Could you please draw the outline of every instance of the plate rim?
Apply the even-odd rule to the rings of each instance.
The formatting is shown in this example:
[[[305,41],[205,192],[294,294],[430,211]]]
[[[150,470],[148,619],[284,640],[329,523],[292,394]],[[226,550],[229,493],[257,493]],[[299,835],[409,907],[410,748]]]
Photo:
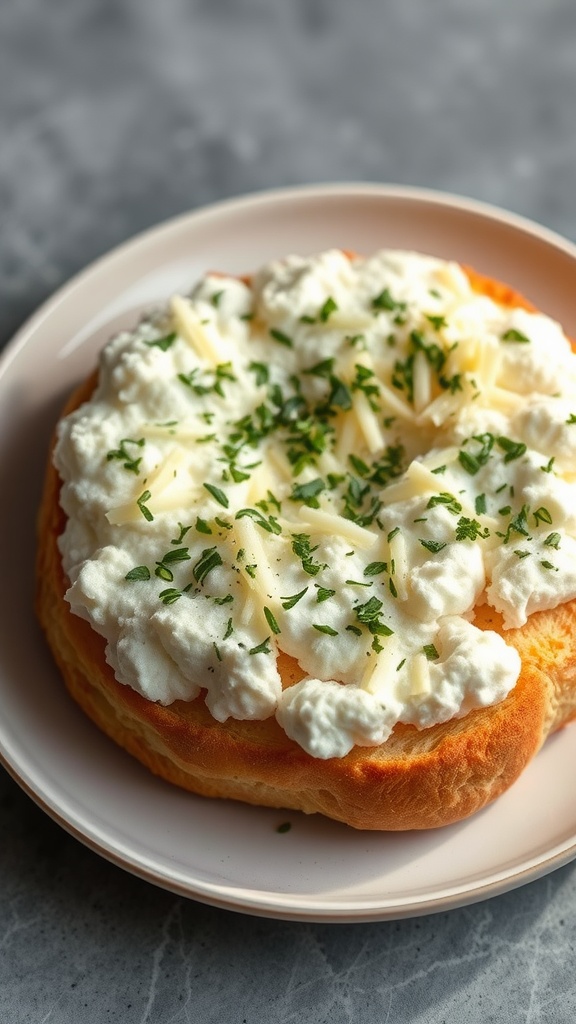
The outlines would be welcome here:
[[[420,894],[411,899],[383,900],[377,905],[374,899],[357,899],[350,908],[334,899],[330,904],[306,896],[306,909],[284,901],[285,893],[273,893],[263,890],[241,889],[235,897],[231,886],[207,884],[198,879],[188,884],[150,864],[133,849],[129,858],[109,839],[108,844],[98,839],[95,830],[77,814],[75,820],[68,820],[54,801],[52,793],[34,787],[32,774],[10,760],[9,747],[0,750],[0,764],[31,799],[63,829],[94,852],[137,877],[178,895],[220,908],[262,917],[296,921],[330,923],[355,923],[394,920],[438,913],[472,904],[507,892],[556,870],[576,858],[576,835],[558,844],[544,855],[527,859],[526,866],[508,873],[504,871],[483,884],[465,884],[446,889],[445,894],[426,898]],[[28,316],[0,353],[0,378],[29,340],[59,306],[69,300],[77,288],[104,266],[126,258],[141,247],[158,245],[163,238],[198,224],[253,209],[301,200],[323,200],[331,196],[350,199],[362,197],[423,203],[479,216],[513,228],[552,246],[576,261],[576,245],[558,233],[528,218],[483,201],[436,189],[371,182],[334,182],[262,190],[223,199],[185,211],[138,232],[97,257],[65,281]]]
[[[346,181],[297,185],[265,189],[229,197],[183,211],[133,234],[87,263],[49,294],[23,322],[0,352],[0,374],[5,372],[4,362],[9,364],[28,335],[86,278],[105,264],[129,254],[130,250],[169,234],[190,223],[232,213],[237,209],[262,206],[267,204],[309,198],[323,198],[333,195],[354,197],[367,196],[438,204],[507,224],[547,243],[576,259],[576,244],[552,229],[532,219],[489,202],[459,194],[426,187],[388,183]]]

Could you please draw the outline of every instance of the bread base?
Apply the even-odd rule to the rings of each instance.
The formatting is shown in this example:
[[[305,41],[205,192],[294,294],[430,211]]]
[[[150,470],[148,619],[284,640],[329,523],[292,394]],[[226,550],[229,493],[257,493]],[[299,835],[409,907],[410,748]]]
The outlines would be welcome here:
[[[508,789],[539,749],[549,733],[576,715],[576,601],[532,616],[525,628],[505,632],[506,641],[518,649],[523,665],[519,681],[504,702],[425,730],[399,724],[385,743],[378,747],[356,747],[343,758],[315,760],[287,737],[273,718],[261,722],[215,721],[206,707],[202,694],[192,702],[176,701],[167,708],[151,702],[116,680],[105,658],[105,641],[85,621],[72,614],[64,596],[69,584],[63,571],[57,542],[66,522],[59,504],[60,481],[53,465],[49,465],[40,509],[36,607],[38,616],[70,694],[100,729],[157,775],[189,791],[208,797],[230,798],[257,805],[321,813],[358,829],[377,830],[427,829],[447,825],[475,813]],[[475,287],[503,302],[528,305],[511,290],[469,272]],[[285,687],[304,675],[294,660],[281,655],[280,670]],[[503,632],[499,615],[481,606],[475,620],[478,626]],[[93,376],[72,396],[64,415],[89,398],[96,380]]]

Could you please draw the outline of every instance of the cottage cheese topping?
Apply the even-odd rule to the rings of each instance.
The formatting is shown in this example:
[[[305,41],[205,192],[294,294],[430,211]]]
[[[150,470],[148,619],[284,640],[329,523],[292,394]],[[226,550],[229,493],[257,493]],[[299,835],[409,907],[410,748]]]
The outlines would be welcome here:
[[[267,265],[248,283],[210,274],[193,291],[113,340],[102,353],[100,379],[92,400],[62,422],[55,457],[68,524],[60,542],[71,608],[107,639],[106,656],[118,679],[153,701],[192,700],[201,693],[216,720],[277,718],[286,733],[316,758],[342,757],[355,745],[380,745],[399,721],[425,728],[502,700],[519,678],[520,658],[500,635],[474,626],[474,607],[486,601],[502,615],[505,628],[522,626],[533,612],[576,598],[576,359],[560,327],[542,314],[507,308],[476,294],[459,266],[414,253],[382,252],[366,260],[331,251],[309,258],[295,256]],[[283,691],[277,663],[281,652],[297,660],[303,678]]]

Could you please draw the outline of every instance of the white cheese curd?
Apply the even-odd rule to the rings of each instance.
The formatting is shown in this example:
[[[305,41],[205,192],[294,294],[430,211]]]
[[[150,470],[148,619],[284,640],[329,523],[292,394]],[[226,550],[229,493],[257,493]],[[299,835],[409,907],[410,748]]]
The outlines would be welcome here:
[[[561,531],[544,532],[528,541],[518,537],[518,545],[503,547],[494,552],[490,584],[487,588],[487,597],[489,604],[503,615],[505,628],[522,627],[533,612],[557,607],[558,603],[558,593],[562,593],[564,601],[576,598],[576,540]]]
[[[342,686],[335,682],[315,679],[306,679],[285,690],[276,717],[288,736],[314,757],[325,759],[344,756],[355,746],[374,746],[384,742],[398,719],[395,708],[387,708],[380,698],[355,687]]]
[[[520,670],[520,659],[516,650],[507,645],[501,636],[491,631],[483,631],[460,618],[452,617],[444,620],[439,630],[437,639],[439,660],[430,665],[430,679],[429,692],[412,700],[402,715],[401,720],[422,727],[427,727],[447,721],[454,717],[462,717],[476,708],[492,705],[505,697],[517,680]]]
[[[187,601],[181,601],[171,607],[164,607],[153,616],[151,625],[169,656],[179,665],[182,675],[194,685],[198,694],[202,686],[207,689],[206,703],[215,719],[223,721],[230,717],[238,719],[265,719],[274,713],[281,695],[281,681],[274,659],[264,652],[246,657],[246,652],[258,646],[258,637],[248,629],[236,630],[233,637],[226,637],[228,616],[226,606],[219,606],[220,616],[214,615],[206,623],[204,615],[206,601],[202,597]]]
[[[555,460],[556,469],[560,468],[570,474],[574,475],[576,463],[576,398],[545,398],[534,396],[528,407],[523,409],[514,417],[513,426],[526,440],[529,445],[537,450],[541,448]]]
[[[503,615],[506,629],[522,625],[533,612],[576,598],[576,358],[558,324],[541,314],[507,308],[476,292],[460,266],[421,254],[384,251],[363,260],[334,249],[318,255],[290,257],[267,264],[248,282],[212,273],[104,348],[94,397],[61,422],[55,454],[67,524],[60,543],[71,608],[106,639],[106,656],[118,680],[155,702],[191,701],[201,694],[215,720],[276,717],[289,736],[316,758],[342,757],[355,745],[379,745],[399,721],[424,728],[502,700],[519,678],[519,656],[501,637],[473,626],[474,608],[485,600]],[[278,666],[279,653],[295,658],[305,678],[283,691]]]

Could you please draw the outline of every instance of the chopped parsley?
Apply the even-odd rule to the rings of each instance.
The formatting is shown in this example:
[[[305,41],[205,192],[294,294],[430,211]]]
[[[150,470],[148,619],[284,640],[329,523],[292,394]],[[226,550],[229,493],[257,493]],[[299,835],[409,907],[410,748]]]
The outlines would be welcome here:
[[[272,338],[279,343],[284,346],[289,348],[293,348],[293,341],[291,337],[290,337],[282,331],[276,328],[270,328],[269,332]]]
[[[150,569],[144,565],[133,567],[124,577],[126,581],[147,581],[151,579]]]
[[[295,606],[302,598],[307,592],[308,588],[306,586],[303,590],[296,594],[289,597],[281,597],[282,606],[285,610],[289,610]]]
[[[203,486],[219,504],[226,508],[229,508],[229,500],[226,494],[221,489],[214,485],[205,482]]]
[[[524,333],[514,328],[510,328],[501,335],[501,340],[505,342],[511,342],[529,344],[530,340]]]
[[[258,387],[269,382],[269,368],[266,364],[252,360],[248,366],[248,370],[255,374],[255,382]]]
[[[272,631],[272,633],[277,635],[281,633],[281,630],[275,617],[271,610],[265,606],[263,610],[264,610],[264,615],[269,626]]]
[[[319,318],[322,323],[326,323],[334,312],[338,310],[338,306],[334,299],[329,296],[324,303],[319,312]]]
[[[437,541],[433,540],[425,540],[420,538],[420,544],[425,548],[432,553],[438,553],[446,547],[446,542]]]
[[[319,508],[319,503],[316,497],[327,488],[325,481],[320,478],[316,478],[311,481],[300,485],[295,485],[290,495],[290,500],[297,502],[302,502],[309,507],[315,508]]]
[[[198,532],[203,534],[208,535],[212,534],[212,529],[208,523],[203,519],[197,516],[195,527]]]
[[[431,496],[425,508],[430,509],[440,505],[446,508],[446,510],[454,515],[458,515],[462,510],[462,506],[453,495],[447,492],[444,492]]]
[[[216,546],[203,550],[199,559],[194,566],[192,570],[194,578],[200,583],[203,583],[209,573],[215,568],[223,564],[221,556]]]
[[[541,506],[533,512],[534,519],[536,524],[541,523],[552,524],[552,518],[551,514],[547,508]]]
[[[144,342],[149,347],[158,347],[161,351],[165,352],[170,349],[177,337],[176,331],[155,339]]]
[[[117,460],[122,461],[124,469],[138,474],[139,472],[142,456],[135,458],[126,450],[126,445],[133,445],[142,448],[146,442],[144,438],[136,439],[126,438],[121,440],[119,449],[107,451],[106,461]]]
[[[364,576],[375,576],[387,571],[387,563],[383,561],[376,561],[368,564],[365,568],[363,572]]]
[[[145,490],[138,499],[136,503],[143,517],[149,522],[153,521],[155,518],[145,503],[148,502],[152,495],[149,490]]]
[[[312,555],[316,550],[318,546],[311,547],[310,536],[305,534],[292,535],[292,551],[301,561],[304,571],[309,575],[314,576],[326,566],[313,560]]]
[[[459,519],[456,527],[455,536],[457,541],[468,540],[474,541],[480,538],[484,539],[489,536],[489,531],[487,527],[483,528],[478,521],[463,516]]]
[[[248,655],[265,654],[270,654],[271,650],[269,645],[270,641],[270,637],[267,637],[262,643],[248,650]]]
[[[375,597],[371,597],[366,603],[354,605],[354,609],[357,619],[362,625],[366,625],[371,633],[375,636],[389,636],[393,634],[393,630],[384,623],[381,615],[383,606],[383,602]]]
[[[504,436],[497,437],[497,444],[505,453],[504,462],[508,463],[520,457],[526,453],[527,445],[521,442],[516,442]]]

